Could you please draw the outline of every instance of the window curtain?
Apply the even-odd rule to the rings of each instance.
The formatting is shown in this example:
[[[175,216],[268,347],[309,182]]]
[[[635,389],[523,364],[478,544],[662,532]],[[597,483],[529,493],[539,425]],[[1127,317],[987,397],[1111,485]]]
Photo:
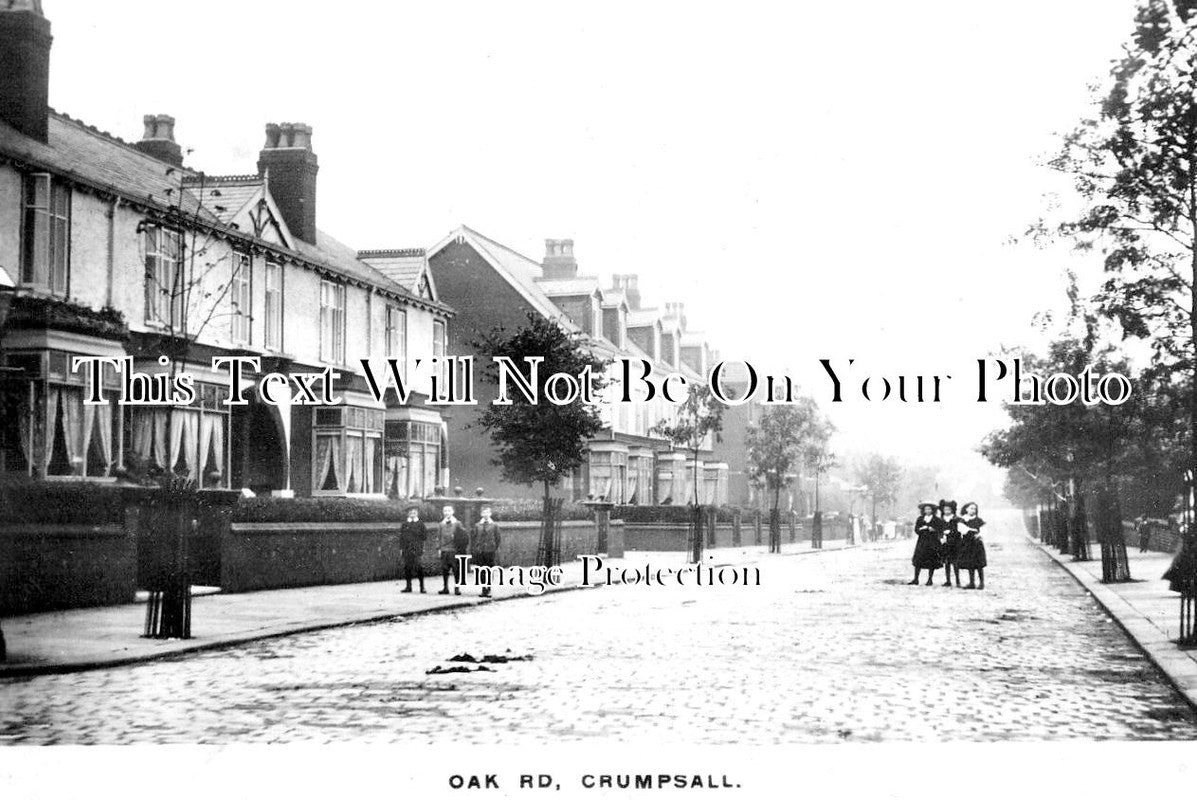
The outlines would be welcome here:
[[[33,396],[32,391],[28,391],[22,399],[17,402],[17,410],[19,433],[19,446],[27,464],[32,464],[33,460],[32,414],[30,405]]]
[[[375,477],[377,468],[376,463],[377,455],[378,451],[379,439],[373,437],[365,438],[364,446],[365,448],[365,454],[364,458],[365,470],[363,477],[363,491],[367,493],[375,493],[376,489],[375,484]]]
[[[54,441],[57,434],[57,426],[59,399],[60,392],[52,387],[47,394],[47,415],[45,428],[44,447],[42,471],[43,476],[49,474],[49,467],[53,457]]]
[[[175,408],[170,412],[170,447],[168,457],[169,471],[174,472],[181,456],[189,479],[195,480],[198,476],[199,465],[195,462],[197,450],[199,419],[199,412]]]
[[[639,502],[637,497],[639,484],[638,466],[629,469],[629,473],[627,485],[627,495],[626,499],[628,504],[636,504]]]
[[[318,480],[316,484],[321,491],[337,491],[341,489],[339,464],[340,460],[340,435],[335,435],[317,436],[317,461],[319,465]]]
[[[110,404],[96,405],[83,404],[82,409],[82,457],[85,464],[89,464],[89,459],[93,446],[99,451],[100,459],[103,464],[102,475],[107,476],[110,472],[113,461],[112,456],[112,410]]]
[[[133,427],[133,452],[146,464],[152,464],[162,469],[167,468],[167,432],[168,412],[164,409],[135,409],[135,423]]]
[[[224,442],[224,420],[222,415],[209,413],[203,413],[199,421],[199,469],[204,471],[203,477],[207,481],[207,472],[214,472],[223,476],[224,470],[223,458]],[[208,471],[209,459],[212,469]]]
[[[346,468],[345,472],[346,478],[345,485],[347,493],[356,493],[361,491],[362,452],[362,440],[360,436],[348,436],[346,446]]]

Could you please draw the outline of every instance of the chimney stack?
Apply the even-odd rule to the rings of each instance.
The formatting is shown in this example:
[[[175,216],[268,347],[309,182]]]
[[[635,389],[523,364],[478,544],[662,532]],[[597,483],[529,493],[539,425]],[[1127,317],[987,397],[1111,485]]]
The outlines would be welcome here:
[[[638,287],[638,274],[617,274],[613,276],[613,288],[624,292],[628,305],[630,310],[639,310],[641,301],[640,293]]]
[[[679,326],[682,330],[686,329],[685,307],[683,302],[670,302],[665,304],[665,316],[675,318],[678,322]]]
[[[135,144],[136,149],[153,157],[176,166],[182,166],[183,161],[182,148],[175,142],[174,135],[175,118],[168,115],[145,115],[143,119],[145,130],[142,140]]]
[[[0,0],[0,119],[25,135],[43,142],[48,140],[48,96],[49,62],[52,39],[49,21],[43,16],[40,0]]]
[[[312,127],[301,123],[266,124],[266,142],[259,155],[258,174],[267,177],[270,192],[292,234],[310,244],[316,244],[316,196],[318,161],[311,144]]]
[[[542,265],[543,274],[546,279],[554,280],[567,279],[576,277],[578,270],[578,265],[573,253],[573,239],[545,239],[546,248],[545,255]]]

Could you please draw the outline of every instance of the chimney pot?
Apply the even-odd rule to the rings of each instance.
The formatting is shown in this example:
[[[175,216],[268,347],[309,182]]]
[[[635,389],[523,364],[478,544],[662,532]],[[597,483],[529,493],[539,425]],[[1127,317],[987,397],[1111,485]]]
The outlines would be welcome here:
[[[135,145],[136,149],[159,160],[181,167],[183,162],[182,148],[174,141],[174,133],[175,117],[165,114],[143,115],[144,133],[142,140]]]
[[[318,160],[311,147],[312,127],[305,123],[269,123],[265,126],[266,142],[259,155],[258,168],[259,175],[268,176],[269,189],[291,233],[300,239],[311,244],[316,244],[316,197]]]

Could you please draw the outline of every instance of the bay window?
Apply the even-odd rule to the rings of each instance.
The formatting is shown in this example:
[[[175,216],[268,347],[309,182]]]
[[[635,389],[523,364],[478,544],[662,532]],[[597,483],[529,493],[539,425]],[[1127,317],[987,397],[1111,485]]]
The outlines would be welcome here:
[[[154,407],[127,407],[126,463],[135,464],[149,475],[174,474],[194,481],[198,488],[228,488],[230,471],[225,467],[229,462],[229,407],[223,403],[228,393],[228,386],[196,382],[196,399],[188,406]]]
[[[383,409],[347,406],[336,408],[315,408],[312,493],[316,495],[374,494],[383,492]]]
[[[431,496],[440,484],[440,477],[446,462],[445,431],[443,423],[413,420],[391,420],[386,423],[385,451],[386,459],[385,490],[391,497],[419,498]]]

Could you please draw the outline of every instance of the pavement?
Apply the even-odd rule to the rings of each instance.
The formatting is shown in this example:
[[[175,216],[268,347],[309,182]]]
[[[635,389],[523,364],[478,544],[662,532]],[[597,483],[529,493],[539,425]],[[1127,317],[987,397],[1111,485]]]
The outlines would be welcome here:
[[[1113,740],[1197,740],[1197,714],[1167,678],[1083,587],[1025,536],[1019,515],[988,514],[986,590],[909,585],[912,542],[900,541],[798,557],[754,555],[760,585],[629,586],[562,592],[515,602],[497,602],[292,635],[121,668],[0,679],[0,742],[14,744],[249,743],[402,743],[452,746],[496,742],[519,747],[574,742],[635,745],[649,752],[662,745]],[[660,555],[662,567],[681,563],[677,553]]]
[[[1085,587],[1187,699],[1190,704],[1197,708],[1197,650],[1180,648],[1174,641],[1179,635],[1179,594],[1169,590],[1162,576],[1171,563],[1173,555],[1155,552],[1141,553],[1128,546],[1128,563],[1132,582],[1103,585],[1100,555],[1090,561],[1076,562],[1069,556],[1061,556],[1053,547],[1038,546]]]
[[[145,603],[49,612],[3,618],[2,625],[8,648],[8,660],[0,665],[0,677],[71,672],[122,666],[244,644],[258,640],[343,626],[439,612],[530,596],[526,590],[516,587],[495,588],[492,598],[482,598],[477,587],[466,587],[461,595],[438,595],[442,582],[438,576],[426,580],[427,593],[400,594],[403,581],[384,581],[229,594],[198,590],[192,601],[192,639],[143,639]],[[642,566],[645,562],[680,566],[685,562],[682,553],[631,552],[623,559],[605,559],[605,565],[618,569]],[[768,552],[763,545],[708,550],[714,564],[739,563],[755,560]],[[580,563],[563,565],[564,583],[547,591],[556,592],[583,588]],[[783,544],[783,555],[814,554],[807,543]],[[827,540],[825,549],[844,547],[844,541]]]

